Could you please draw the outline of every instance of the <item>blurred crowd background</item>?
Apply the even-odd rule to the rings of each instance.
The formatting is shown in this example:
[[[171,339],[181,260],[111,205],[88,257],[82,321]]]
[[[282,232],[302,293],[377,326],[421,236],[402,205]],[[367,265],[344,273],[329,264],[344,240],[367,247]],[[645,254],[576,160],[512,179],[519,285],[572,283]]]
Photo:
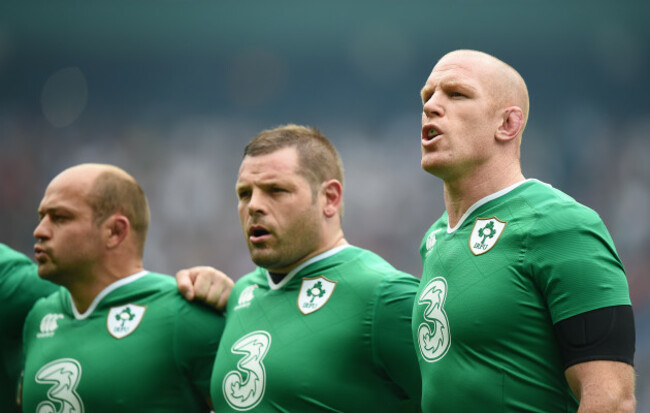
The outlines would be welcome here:
[[[612,235],[627,272],[637,325],[638,411],[650,412],[650,135],[650,8],[647,3],[464,1],[437,5],[430,1],[393,2],[364,0],[352,2],[210,2],[171,1],[149,2],[4,2],[0,7],[0,240],[31,256],[37,206],[49,180],[66,167],[83,162],[106,162],[121,166],[137,178],[150,199],[152,222],[145,254],[145,267],[166,274],[191,265],[206,264],[218,267],[236,279],[253,268],[238,222],[234,185],[244,145],[261,130],[290,122],[315,126],[331,138],[341,153],[346,171],[344,229],[349,242],[378,252],[399,268],[420,276],[421,266],[418,248],[423,233],[444,210],[441,182],[420,170],[420,89],[437,59],[453,48],[483,49],[513,65],[527,79],[531,100],[531,115],[522,146],[524,174],[551,184],[599,212]]]

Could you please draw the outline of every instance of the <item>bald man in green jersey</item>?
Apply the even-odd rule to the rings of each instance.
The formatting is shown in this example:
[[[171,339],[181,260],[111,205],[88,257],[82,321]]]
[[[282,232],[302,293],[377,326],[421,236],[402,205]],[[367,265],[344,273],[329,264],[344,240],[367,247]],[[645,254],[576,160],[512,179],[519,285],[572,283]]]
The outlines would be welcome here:
[[[524,80],[512,67],[484,52],[461,50],[446,54],[435,65],[421,92],[422,101],[421,168],[443,180],[446,211],[427,231],[421,245],[423,275],[413,311],[412,331],[423,379],[423,412],[576,412],[634,412],[634,323],[625,273],[608,232],[597,214],[562,192],[536,180],[523,178],[520,162],[520,144],[530,105]]]
[[[27,317],[24,330],[25,368],[22,397],[24,411],[35,412],[207,412],[211,410],[208,387],[212,365],[224,324],[223,316],[200,305],[190,303],[179,294],[173,277],[147,271],[143,268],[142,257],[149,220],[148,202],[136,180],[117,166],[97,164],[83,164],[66,169],[50,182],[39,207],[40,222],[34,232],[36,240],[35,253],[40,277],[65,287],[36,303]]]

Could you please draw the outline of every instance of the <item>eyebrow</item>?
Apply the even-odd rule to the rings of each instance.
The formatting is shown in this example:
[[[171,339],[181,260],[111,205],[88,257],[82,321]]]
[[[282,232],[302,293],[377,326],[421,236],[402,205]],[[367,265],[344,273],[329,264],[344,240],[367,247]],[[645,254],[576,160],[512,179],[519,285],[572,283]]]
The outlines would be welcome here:
[[[477,91],[476,87],[475,87],[468,82],[467,81],[463,81],[459,79],[455,79],[444,82],[443,87],[444,88],[460,88],[468,92],[472,92],[476,93]]]
[[[442,87],[443,90],[449,88],[459,88],[464,90],[470,93],[478,93],[477,88],[471,85],[466,81],[455,77],[450,78],[452,79],[447,79],[443,78],[436,83],[435,87],[431,87],[427,84],[421,89],[420,94],[423,104],[425,101],[425,96],[433,94],[435,89]]]
[[[240,182],[236,183],[235,188],[236,193],[239,193],[241,189],[242,190],[248,188],[249,188],[252,186],[248,183],[238,183]]]
[[[425,85],[422,89],[421,88],[420,95],[421,99],[423,102],[424,104],[425,99],[425,95],[427,95],[430,89],[432,89]]]
[[[75,212],[72,210],[64,206],[49,206],[51,207],[43,208],[39,208],[37,212],[38,212],[38,215],[42,217],[48,214],[53,213],[65,213],[72,214]]]

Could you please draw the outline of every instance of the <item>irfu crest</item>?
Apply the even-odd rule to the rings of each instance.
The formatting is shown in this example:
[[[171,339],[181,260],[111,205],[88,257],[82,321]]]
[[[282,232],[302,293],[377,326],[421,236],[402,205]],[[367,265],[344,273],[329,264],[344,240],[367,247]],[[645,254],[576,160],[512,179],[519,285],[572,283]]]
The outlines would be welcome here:
[[[507,222],[502,221],[494,217],[486,219],[478,218],[475,223],[470,236],[469,245],[470,249],[474,255],[480,255],[485,253],[492,249],[497,242],[507,224]]]
[[[336,286],[336,282],[329,280],[323,276],[319,276],[314,278],[307,278],[303,279],[298,298],[297,304],[300,311],[306,315],[312,313],[325,305],[330,298],[334,289]]]
[[[107,328],[110,334],[116,338],[120,339],[134,332],[141,322],[146,309],[146,307],[144,306],[133,304],[127,304],[127,305],[111,308],[107,317]]]

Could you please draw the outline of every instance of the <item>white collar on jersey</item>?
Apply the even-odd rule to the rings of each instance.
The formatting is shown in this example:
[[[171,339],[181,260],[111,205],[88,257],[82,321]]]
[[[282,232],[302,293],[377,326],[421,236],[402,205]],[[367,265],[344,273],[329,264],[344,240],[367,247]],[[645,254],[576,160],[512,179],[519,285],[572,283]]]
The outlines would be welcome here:
[[[508,193],[524,183],[534,181],[550,186],[550,185],[537,180],[538,179],[525,179],[501,190],[496,192],[481,199],[472,205],[462,216],[456,225],[451,229],[448,222],[447,233],[452,233],[458,229],[469,216],[478,208],[488,202],[495,199],[500,197]]]
[[[311,264],[329,257],[334,255],[346,248],[351,247],[351,245],[343,245],[331,249],[309,259],[305,261],[296,267],[292,270],[278,283],[274,283],[267,269],[266,272],[268,281],[270,289],[277,290],[281,288],[285,285],[300,271],[307,266]]]
[[[95,298],[87,310],[83,314],[78,311],[69,293],[68,295],[72,310],[74,315],[77,320],[82,320],[87,318],[94,310],[102,299],[111,292],[123,286],[133,282],[140,278],[149,273],[149,271],[144,270],[126,277],[119,280],[111,284],[101,291]]]

